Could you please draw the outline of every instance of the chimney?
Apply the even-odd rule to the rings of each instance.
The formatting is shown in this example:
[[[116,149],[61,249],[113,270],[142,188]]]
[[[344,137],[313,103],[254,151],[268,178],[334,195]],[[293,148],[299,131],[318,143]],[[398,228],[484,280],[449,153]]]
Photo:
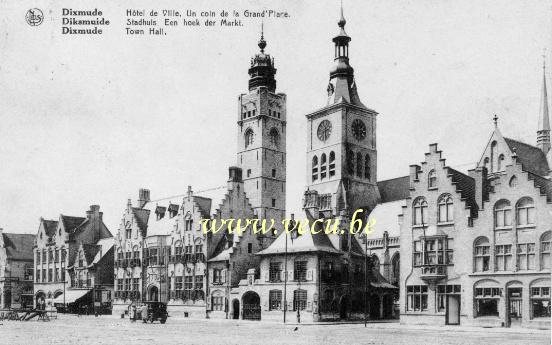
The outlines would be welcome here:
[[[148,189],[140,188],[139,191],[138,204],[139,208],[143,208],[147,202],[148,203],[150,200],[150,190]]]
[[[100,212],[100,206],[98,205],[90,205],[90,210],[86,212],[87,219],[92,223],[93,223],[94,231],[94,242],[97,242],[100,238],[101,225],[103,216],[103,212]]]
[[[187,193],[187,197],[189,201],[193,195],[192,186],[188,185]]]
[[[410,165],[410,187],[412,187],[413,183],[414,182],[418,182],[419,180],[419,175],[421,168],[419,165]]]
[[[487,168],[483,167],[478,167],[468,171],[469,176],[473,178],[475,182],[475,195],[476,203],[481,211],[484,207],[484,201],[488,201],[488,190],[487,183],[488,185],[487,172]]]

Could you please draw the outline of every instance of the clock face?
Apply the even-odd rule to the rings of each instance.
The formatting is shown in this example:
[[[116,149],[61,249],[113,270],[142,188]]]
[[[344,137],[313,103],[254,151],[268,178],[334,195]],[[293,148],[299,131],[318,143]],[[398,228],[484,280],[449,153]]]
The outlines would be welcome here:
[[[360,141],[364,139],[366,136],[366,127],[363,121],[359,119],[355,119],[352,123],[352,132],[355,138]]]
[[[328,120],[323,120],[319,125],[317,131],[317,135],[319,139],[319,140],[324,141],[328,140],[329,136],[330,137],[332,126],[331,122]]]

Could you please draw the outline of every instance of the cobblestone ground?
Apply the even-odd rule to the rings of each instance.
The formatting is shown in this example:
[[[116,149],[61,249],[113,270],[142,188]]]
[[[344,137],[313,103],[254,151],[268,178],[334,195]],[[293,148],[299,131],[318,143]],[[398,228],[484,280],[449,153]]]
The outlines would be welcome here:
[[[31,321],[27,322],[9,321],[0,322],[0,344],[12,345],[27,344],[117,344],[207,344],[212,345],[235,344],[245,345],[252,344],[330,344],[334,345],[345,344],[410,344],[444,344],[510,344],[515,345],[528,344],[532,345],[543,344],[550,344],[550,335],[548,331],[509,330],[492,329],[409,326],[402,326],[397,323],[389,324],[369,324],[367,328],[360,324],[322,325],[288,325],[247,321],[211,320],[181,320],[169,319],[165,325],[157,324],[130,323],[128,319],[120,319],[105,317],[78,317],[63,315],[59,319],[48,322]]]

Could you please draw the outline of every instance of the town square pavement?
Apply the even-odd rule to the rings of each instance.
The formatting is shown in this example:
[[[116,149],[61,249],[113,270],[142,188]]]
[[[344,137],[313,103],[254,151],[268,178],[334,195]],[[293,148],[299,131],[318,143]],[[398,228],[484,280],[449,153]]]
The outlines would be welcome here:
[[[432,344],[488,344],[515,345],[528,344],[532,345],[550,344],[550,331],[519,329],[493,329],[446,326],[402,326],[397,323],[371,323],[365,328],[363,324],[318,324],[304,325],[232,320],[211,320],[169,319],[166,324],[144,324],[140,322],[132,323],[127,319],[120,319],[113,317],[74,316],[60,315],[58,319],[49,322],[35,321],[24,322],[14,321],[0,321],[0,344],[12,345],[29,344],[117,344],[206,344],[213,345],[236,344],[244,345],[253,344],[330,344],[335,345],[368,344],[372,345],[387,344],[399,345]]]

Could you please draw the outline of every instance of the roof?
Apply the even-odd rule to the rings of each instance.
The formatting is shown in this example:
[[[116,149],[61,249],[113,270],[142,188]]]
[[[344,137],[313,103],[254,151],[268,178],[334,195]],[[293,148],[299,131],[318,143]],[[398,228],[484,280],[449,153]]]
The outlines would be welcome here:
[[[90,265],[92,264],[96,255],[100,250],[101,246],[94,244],[84,244],[83,242],[82,246],[86,261],[87,264]]]
[[[549,172],[549,166],[547,161],[546,156],[542,150],[537,147],[512,139],[504,137],[505,140],[511,151],[516,153],[517,157],[517,160],[521,163],[524,170],[528,171],[541,176],[548,176]]]
[[[217,255],[214,257],[208,260],[210,262],[225,261],[230,259],[230,254],[231,254],[233,250],[232,247],[231,247],[222,251]]]
[[[374,232],[367,237],[372,238],[382,238],[384,230],[388,232],[389,236],[394,237],[400,235],[400,228],[398,220],[398,215],[402,214],[402,207],[404,204],[404,199],[378,204],[369,215],[368,224],[371,224],[373,219],[373,228]]]
[[[534,183],[535,187],[539,188],[542,195],[546,196],[547,202],[552,202],[552,181],[532,173],[528,172],[528,175],[529,179],[534,181]]]
[[[476,201],[475,194],[475,180],[467,175],[464,174],[454,169],[447,167],[448,176],[452,178],[452,182],[456,187],[456,191],[460,193],[462,200],[465,201],[466,205],[470,207],[472,217],[476,217],[479,208]]]
[[[44,225],[45,232],[48,237],[50,237],[54,235],[57,229],[58,223],[59,222],[52,220],[47,220],[43,219],[42,221]]]
[[[296,238],[292,238],[291,233],[286,235],[286,232],[281,233],[273,243],[267,248],[257,253],[259,255],[282,254],[286,252],[286,237],[287,239],[287,253],[323,252],[337,254],[343,253],[335,248],[326,234],[322,233],[313,234],[312,232],[307,229],[304,234],[300,235]]]
[[[2,233],[4,245],[8,259],[13,260],[30,261],[34,260],[33,252],[33,248],[35,239],[35,235],[29,234]]]
[[[76,217],[70,216],[60,215],[60,221],[61,219],[63,225],[66,232],[69,232],[73,230],[83,223],[83,222],[87,220],[87,218],[83,217]]]
[[[135,217],[137,223],[140,230],[144,232],[147,228],[148,221],[150,212],[150,210],[146,209],[138,208],[134,207],[133,206],[132,211]]]
[[[410,176],[404,176],[382,181],[378,181],[377,184],[380,193],[381,199],[381,203],[391,202],[393,201],[406,199],[409,195],[410,181]]]

